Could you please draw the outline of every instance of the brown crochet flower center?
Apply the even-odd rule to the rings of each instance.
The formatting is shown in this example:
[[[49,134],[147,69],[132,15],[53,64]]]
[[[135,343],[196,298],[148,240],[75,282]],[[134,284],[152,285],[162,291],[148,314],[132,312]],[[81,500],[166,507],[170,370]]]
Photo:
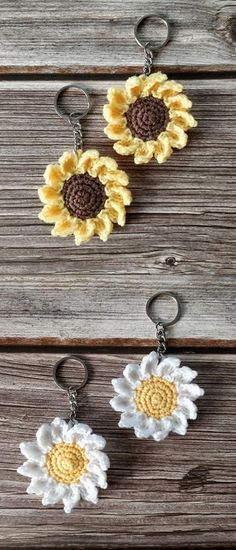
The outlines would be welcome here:
[[[62,190],[62,194],[66,208],[67,208],[71,215],[84,220],[90,218],[96,217],[97,215],[103,208],[106,198],[104,187],[98,178],[94,178],[87,173],[80,175],[74,175],[65,182]]]
[[[133,136],[140,138],[144,141],[151,140],[156,140],[159,134],[164,131],[169,121],[168,110],[163,101],[150,95],[150,97],[139,98],[131,105],[126,113],[127,125]]]

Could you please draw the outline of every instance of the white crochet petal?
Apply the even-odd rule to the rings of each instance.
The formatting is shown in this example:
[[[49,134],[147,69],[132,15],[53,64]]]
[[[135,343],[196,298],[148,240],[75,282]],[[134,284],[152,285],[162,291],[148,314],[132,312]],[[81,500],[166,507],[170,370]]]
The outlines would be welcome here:
[[[88,425],[84,423],[75,422],[73,429],[75,432],[84,436],[87,436],[91,434],[92,432],[92,428]]]
[[[155,373],[158,362],[159,362],[157,352],[153,351],[147,355],[144,356],[141,363],[140,368],[140,378],[145,379],[149,377],[153,374]]]
[[[157,420],[156,423],[156,429],[153,434],[152,437],[157,441],[161,441],[167,437],[171,431],[172,427],[172,424],[171,417],[166,417],[159,420]]]
[[[191,400],[195,400],[204,395],[204,390],[201,388],[196,384],[181,384],[179,392],[180,397],[187,397],[191,399]]]
[[[27,477],[31,477],[37,479],[44,477],[44,473],[41,467],[36,463],[29,460],[25,462],[24,461],[23,465],[18,468],[17,471],[20,474]]]
[[[107,489],[107,476],[105,471],[101,470],[101,469],[97,463],[92,462],[88,464],[87,469],[87,474],[93,482],[94,484],[103,489]]]
[[[110,462],[108,456],[104,452],[97,450],[90,450],[92,451],[88,451],[87,455],[89,459],[98,464],[101,469],[105,471],[109,468],[110,464]]]
[[[79,488],[75,485],[71,485],[67,491],[66,491],[64,496],[62,499],[64,506],[64,510],[68,515],[77,504],[80,501],[81,495]]]
[[[42,452],[36,442],[22,442],[20,445],[20,450],[21,452],[26,458],[38,463],[42,463],[42,459],[43,461],[44,459]]]
[[[177,434],[180,435],[185,435],[187,430],[188,424],[186,416],[181,410],[175,410],[172,416],[172,431]]]
[[[123,374],[126,379],[130,384],[133,389],[135,389],[140,382],[140,368],[141,368],[139,364],[128,364],[125,368],[123,372]]]
[[[189,398],[185,397],[179,397],[178,401],[178,405],[177,410],[179,410],[183,412],[186,416],[186,418],[193,419],[193,420],[197,418],[197,407]]]
[[[42,479],[34,479],[34,477],[31,481],[31,482],[26,491],[27,491],[28,494],[35,494],[39,496],[41,496],[45,493],[49,486],[50,481],[48,478]]]
[[[192,381],[198,375],[197,371],[195,371],[189,367],[184,366],[175,370],[174,376],[174,380],[179,382],[188,383]]]
[[[81,423],[75,422],[75,423],[71,428],[70,426],[67,432],[64,436],[64,441],[68,443],[76,443],[76,442],[83,444],[86,440],[88,435],[91,434],[92,430],[88,425]]]
[[[51,426],[48,424],[42,424],[38,430],[37,431],[36,436],[37,442],[39,446],[45,454],[51,450],[53,444],[52,437],[52,433]]]
[[[135,410],[134,403],[127,398],[128,397],[117,395],[119,396],[115,396],[112,400],[111,398],[110,403],[111,407],[116,411],[125,412],[131,411],[130,412]]]
[[[172,357],[168,356],[170,357],[165,357],[159,364],[156,370],[156,375],[165,377],[167,375],[172,375],[180,365],[180,359],[175,357]]]
[[[125,412],[121,414],[120,420],[118,425],[122,428],[127,428],[134,427],[137,425],[138,425],[144,421],[145,417],[144,413],[140,412],[135,412],[133,413],[129,412]]]
[[[42,504],[45,506],[52,505],[57,503],[62,500],[65,494],[66,490],[66,489],[65,485],[61,484],[55,484],[53,487],[49,486],[49,489],[45,492],[43,497],[42,500]]]
[[[94,483],[89,476],[85,474],[81,477],[80,482],[80,489],[82,498],[95,504],[97,503],[98,499],[98,490]]]
[[[111,379],[113,380],[111,382],[113,386],[115,391],[120,394],[125,396],[129,396],[131,394],[132,390],[132,388],[129,382],[124,378],[119,378],[115,379]]]
[[[168,437],[168,436],[170,432],[170,430],[165,430],[163,429],[162,431],[158,431],[154,432],[154,434],[152,436],[155,441],[159,442],[163,440],[167,437]]]
[[[67,432],[68,428],[68,425],[66,421],[58,417],[56,417],[51,423],[51,430],[53,443],[60,443],[64,441],[64,436]]]
[[[94,434],[92,434],[88,436],[87,437],[84,441],[84,449],[88,451],[93,449],[102,450],[106,445],[106,441],[104,437]]]
[[[150,417],[148,418],[146,417],[143,422],[139,424],[134,427],[134,431],[137,438],[147,438],[153,435],[155,432],[157,428],[157,424],[155,419]]]

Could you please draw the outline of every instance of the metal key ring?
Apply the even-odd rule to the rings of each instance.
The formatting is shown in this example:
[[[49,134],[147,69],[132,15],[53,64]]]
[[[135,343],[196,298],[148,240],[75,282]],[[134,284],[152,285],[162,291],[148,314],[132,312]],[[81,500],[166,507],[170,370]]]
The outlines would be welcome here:
[[[169,291],[160,291],[162,292],[158,292],[151,296],[147,302],[146,307],[146,313],[147,315],[153,323],[157,324],[160,322],[164,328],[174,325],[180,318],[181,314],[181,311],[179,299],[177,295],[176,294]],[[161,297],[170,297],[174,302],[177,308],[177,311],[175,317],[171,320],[164,323],[160,318],[156,321],[152,316],[150,312],[151,307],[152,303],[160,298]]]
[[[87,382],[88,378],[88,370],[86,364],[82,361],[80,357],[76,355],[67,355],[62,358],[56,362],[53,368],[53,378],[58,387],[59,387],[65,391],[69,392],[70,390],[77,391],[83,387],[84,387]],[[82,366],[84,372],[84,376],[82,382],[79,384],[74,384],[74,385],[61,382],[58,377],[58,371],[61,366],[67,361],[70,359],[72,359],[76,361],[81,366]]]
[[[57,113],[61,118],[66,118],[71,123],[73,123],[73,117],[78,120],[79,120],[86,116],[90,109],[91,105],[89,95],[87,91],[82,87],[75,83],[63,86],[56,94],[54,100],[54,106]],[[82,112],[76,111],[72,111],[71,113],[67,113],[60,108],[59,105],[59,100],[63,93],[70,88],[75,88],[77,89],[84,94],[87,101],[87,107]]]
[[[148,14],[143,16],[136,22],[136,23],[134,27],[134,36],[137,43],[140,47],[145,48],[149,48],[151,51],[156,52],[160,51],[168,42],[170,37],[170,27],[168,21],[156,14]],[[138,30],[141,24],[148,18],[154,18],[160,23],[165,25],[166,31],[167,32],[166,37],[162,43],[161,44],[154,41],[142,41],[138,36]]]

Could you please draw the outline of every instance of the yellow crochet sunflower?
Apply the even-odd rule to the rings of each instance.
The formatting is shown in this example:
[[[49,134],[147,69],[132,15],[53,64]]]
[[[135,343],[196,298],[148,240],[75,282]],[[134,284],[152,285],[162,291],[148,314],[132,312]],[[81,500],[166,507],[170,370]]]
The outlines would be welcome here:
[[[134,163],[139,164],[147,163],[154,156],[159,164],[164,163],[173,152],[173,148],[180,149],[185,148],[187,141],[186,131],[193,127],[197,126],[197,122],[189,112],[192,104],[186,95],[182,93],[184,87],[175,81],[169,80],[166,75],[159,72],[148,75],[133,76],[126,81],[125,89],[110,88],[107,95],[109,103],[105,105],[103,111],[104,117],[108,124],[104,130],[106,135],[112,140],[116,141],[113,147],[116,152],[121,155],[134,155]]]
[[[75,152],[65,152],[59,160],[58,164],[51,164],[47,166],[44,176],[46,184],[38,190],[40,200],[45,205],[39,214],[39,219],[47,223],[55,223],[54,227],[51,232],[53,236],[65,237],[74,234],[77,245],[90,240],[94,235],[98,235],[102,241],[106,241],[112,231],[114,222],[124,227],[126,215],[125,205],[129,205],[132,200],[131,192],[126,188],[129,180],[126,173],[118,168],[116,161],[109,157],[101,157],[96,149],[83,152],[79,150]]]

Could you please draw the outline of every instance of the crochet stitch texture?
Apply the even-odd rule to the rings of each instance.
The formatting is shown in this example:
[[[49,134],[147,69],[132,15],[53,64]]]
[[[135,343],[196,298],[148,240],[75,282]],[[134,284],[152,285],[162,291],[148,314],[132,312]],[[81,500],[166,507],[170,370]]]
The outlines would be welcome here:
[[[131,192],[127,188],[129,181],[126,172],[119,169],[115,160],[109,157],[100,156],[97,150],[88,150],[83,152],[79,149],[76,153],[65,152],[60,158],[58,164],[51,164],[47,166],[44,176],[46,184],[38,189],[39,197],[44,206],[39,215],[39,219],[47,223],[53,223],[54,227],[51,232],[53,236],[67,237],[73,234],[77,245],[90,240],[94,235],[98,235],[102,241],[106,241],[113,229],[113,224],[116,223],[121,226],[125,226],[126,216],[125,206],[130,204],[132,200]]]
[[[154,157],[160,165],[170,157],[174,148],[181,149],[187,145],[187,130],[197,126],[197,122],[189,112],[193,104],[183,92],[183,86],[173,80],[168,80],[167,76],[159,71],[148,76],[144,75],[130,77],[125,84],[125,88],[109,88],[107,96],[109,104],[104,105],[103,111],[104,117],[108,124],[103,131],[114,142],[113,148],[119,155],[134,155],[134,163],[143,164],[148,162]]]

